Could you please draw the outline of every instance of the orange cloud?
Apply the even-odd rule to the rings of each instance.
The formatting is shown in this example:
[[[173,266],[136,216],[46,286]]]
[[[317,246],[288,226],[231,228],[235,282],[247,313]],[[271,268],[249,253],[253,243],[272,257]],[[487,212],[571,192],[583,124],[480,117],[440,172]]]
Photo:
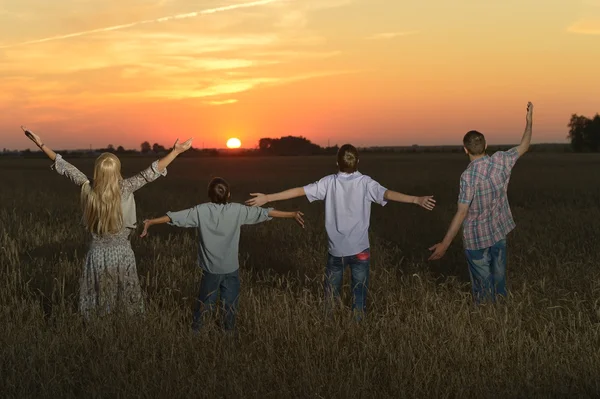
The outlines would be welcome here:
[[[583,19],[578,21],[567,29],[568,32],[577,34],[592,35],[600,35],[600,18],[595,19]]]
[[[224,105],[237,103],[239,101],[236,99],[228,99],[224,100],[218,100],[210,101],[206,102],[206,104],[211,105]]]
[[[391,32],[375,34],[366,38],[368,40],[386,40],[393,39],[399,37],[405,36],[414,35],[419,33],[419,31],[408,31],[404,32]]]

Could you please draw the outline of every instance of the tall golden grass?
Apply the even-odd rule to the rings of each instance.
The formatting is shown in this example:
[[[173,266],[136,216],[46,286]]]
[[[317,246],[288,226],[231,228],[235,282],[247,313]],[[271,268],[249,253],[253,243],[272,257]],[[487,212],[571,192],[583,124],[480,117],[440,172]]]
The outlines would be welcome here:
[[[439,206],[431,213],[407,204],[374,205],[371,225],[372,259],[368,317],[357,325],[350,316],[348,278],[344,289],[343,304],[332,319],[324,318],[322,285],[326,250],[323,204],[310,204],[304,199],[275,204],[280,209],[302,209],[308,224],[304,231],[285,219],[243,228],[240,252],[242,279],[238,337],[224,336],[215,321],[197,336],[190,332],[191,311],[202,274],[196,266],[196,232],[164,226],[153,231],[148,239],[132,238],[148,311],[139,318],[124,318],[117,315],[85,323],[77,313],[78,281],[86,250],[87,235],[79,223],[78,190],[49,169],[46,161],[0,159],[0,393],[6,398],[135,397],[379,398],[392,397],[598,397],[600,393],[600,255],[600,157],[593,155],[561,155],[529,154],[516,165],[508,193],[518,228],[509,236],[508,299],[497,305],[472,306],[467,270],[459,239],[440,263],[427,263],[427,247],[441,239],[455,209],[459,175],[468,162],[462,155],[366,155],[360,169],[391,189],[413,194],[435,194]],[[243,202],[250,192],[270,192],[308,183],[336,170],[332,157],[247,159],[180,159],[170,168],[168,176],[136,192],[139,220],[206,201],[206,185],[212,176],[220,175],[231,181],[233,201]],[[123,159],[124,176],[145,167],[150,159]],[[91,174],[93,160],[78,160],[73,163]]]

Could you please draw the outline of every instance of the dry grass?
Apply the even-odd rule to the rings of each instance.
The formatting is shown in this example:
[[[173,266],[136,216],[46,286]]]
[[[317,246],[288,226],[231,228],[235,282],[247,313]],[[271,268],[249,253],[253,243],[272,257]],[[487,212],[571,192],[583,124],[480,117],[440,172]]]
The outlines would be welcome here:
[[[37,160],[0,160],[0,305],[0,389],[3,397],[312,397],[316,398],[393,397],[597,397],[600,393],[600,225],[599,156],[531,154],[516,164],[509,193],[518,229],[509,237],[509,301],[498,306],[471,306],[467,270],[458,240],[441,263],[427,264],[427,247],[441,238],[454,211],[459,176],[467,161],[460,155],[405,155],[364,157],[361,169],[388,187],[408,193],[437,195],[438,207],[432,214],[407,205],[392,204],[373,208],[371,286],[368,318],[361,324],[352,323],[348,309],[341,309],[333,321],[323,318],[322,281],[326,250],[322,204],[308,204],[304,198],[277,205],[282,209],[303,209],[308,227],[304,232],[288,221],[277,220],[243,229],[241,246],[242,288],[238,340],[225,336],[214,326],[199,335],[190,334],[191,308],[202,275],[194,265],[196,254],[195,231],[162,227],[146,240],[132,239],[149,311],[139,319],[106,318],[85,325],[76,313],[79,275],[86,249],[86,236],[78,224],[77,189],[47,169],[48,162]],[[250,191],[274,191],[313,181],[331,171],[334,161],[329,157],[299,158],[178,160],[167,177],[137,192],[138,219],[184,208],[205,200],[205,186],[212,175],[221,175],[232,182],[234,201],[242,202]],[[143,167],[148,160],[123,159],[127,173]],[[78,160],[74,163],[90,173],[92,160]]]

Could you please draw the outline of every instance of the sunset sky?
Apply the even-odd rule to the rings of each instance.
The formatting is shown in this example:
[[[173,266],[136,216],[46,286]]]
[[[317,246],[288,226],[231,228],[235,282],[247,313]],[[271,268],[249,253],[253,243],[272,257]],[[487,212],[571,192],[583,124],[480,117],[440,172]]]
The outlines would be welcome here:
[[[194,147],[224,147],[228,137],[238,137],[246,148],[257,146],[258,138],[300,134],[321,145],[350,143],[361,145],[459,144],[465,131],[476,128],[486,134],[490,143],[517,143],[523,131],[527,101],[535,102],[534,142],[565,142],[569,117],[574,113],[591,116],[600,111],[600,0],[248,0],[3,0],[0,4],[0,147],[16,149],[32,148],[18,127],[23,124],[40,134],[48,146],[71,149],[112,145],[136,149],[143,140],[169,145],[177,138],[195,137]]]

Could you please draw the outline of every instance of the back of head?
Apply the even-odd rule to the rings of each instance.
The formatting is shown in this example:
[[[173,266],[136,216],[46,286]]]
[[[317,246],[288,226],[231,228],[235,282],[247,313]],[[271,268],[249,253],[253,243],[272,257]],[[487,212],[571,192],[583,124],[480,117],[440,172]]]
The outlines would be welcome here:
[[[476,156],[484,154],[486,149],[486,141],[484,135],[478,131],[472,130],[467,133],[464,137],[463,142],[464,147],[470,155]]]
[[[228,203],[230,196],[230,188],[228,182],[224,179],[219,177],[215,177],[210,181],[208,188],[208,197],[212,203],[220,204],[224,204]]]
[[[81,199],[83,211],[84,224],[89,231],[101,235],[118,232],[123,227],[123,216],[121,204],[121,200],[120,183],[122,179],[121,172],[121,164],[118,158],[112,153],[103,153],[96,159],[94,170],[93,186],[86,185],[82,188]]]
[[[357,172],[359,160],[359,155],[357,149],[353,145],[349,144],[345,144],[340,147],[337,156],[337,161],[338,167],[340,172],[349,173]]]

